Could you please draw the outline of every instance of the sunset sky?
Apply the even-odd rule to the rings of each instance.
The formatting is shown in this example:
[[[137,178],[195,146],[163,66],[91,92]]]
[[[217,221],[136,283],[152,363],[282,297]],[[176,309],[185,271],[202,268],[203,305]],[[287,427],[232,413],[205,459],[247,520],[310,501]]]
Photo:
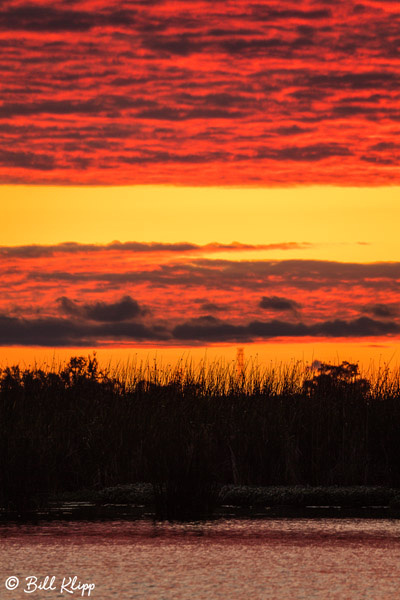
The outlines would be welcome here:
[[[96,349],[102,357],[127,357],[132,353],[158,353],[172,360],[186,352],[233,358],[238,346],[245,346],[245,356],[257,355],[263,360],[313,359],[392,360],[399,363],[400,312],[399,293],[400,269],[400,10],[398,2],[386,0],[277,2],[168,0],[27,2],[4,0],[0,8],[1,81],[0,110],[0,266],[0,362],[29,361],[56,353],[61,357]]]

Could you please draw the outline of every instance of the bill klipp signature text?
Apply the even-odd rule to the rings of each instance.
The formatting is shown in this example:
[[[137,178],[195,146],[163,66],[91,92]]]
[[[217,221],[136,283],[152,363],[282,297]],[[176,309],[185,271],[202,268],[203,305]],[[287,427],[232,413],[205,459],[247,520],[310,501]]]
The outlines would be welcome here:
[[[58,592],[62,594],[71,595],[90,596],[95,588],[95,583],[91,582],[83,582],[79,580],[77,576],[69,576],[61,578],[57,580],[56,576],[47,576],[42,578],[32,575],[30,575],[22,579],[15,576],[8,577],[5,582],[5,588],[10,591],[14,591],[18,588],[27,594],[34,594],[38,592]]]

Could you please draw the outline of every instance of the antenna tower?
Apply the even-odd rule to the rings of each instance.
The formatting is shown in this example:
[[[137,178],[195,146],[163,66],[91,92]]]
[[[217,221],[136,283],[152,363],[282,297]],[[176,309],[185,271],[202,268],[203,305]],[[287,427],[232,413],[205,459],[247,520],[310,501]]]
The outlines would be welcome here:
[[[240,346],[237,350],[236,363],[236,367],[237,379],[243,378],[244,374],[244,349]]]

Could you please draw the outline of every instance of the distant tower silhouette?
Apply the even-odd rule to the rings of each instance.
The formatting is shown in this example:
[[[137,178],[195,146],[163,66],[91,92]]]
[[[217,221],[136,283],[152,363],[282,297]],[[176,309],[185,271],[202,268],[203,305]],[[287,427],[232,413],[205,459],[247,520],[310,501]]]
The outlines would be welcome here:
[[[244,350],[241,346],[238,349],[237,347],[236,366],[236,372],[237,378],[238,380],[244,377]]]

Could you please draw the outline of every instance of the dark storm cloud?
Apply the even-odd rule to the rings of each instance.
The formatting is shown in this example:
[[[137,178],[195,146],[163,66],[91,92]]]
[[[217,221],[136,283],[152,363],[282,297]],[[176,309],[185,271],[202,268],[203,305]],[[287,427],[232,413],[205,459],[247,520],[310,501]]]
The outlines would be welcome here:
[[[400,325],[395,322],[374,320],[367,317],[362,317],[347,321],[339,319],[319,322],[313,324],[291,323],[277,320],[267,321],[253,321],[247,324],[235,324],[217,319],[209,315],[177,325],[170,330],[164,326],[156,323],[150,326],[133,322],[112,322],[95,324],[73,319],[41,318],[25,319],[0,315],[0,345],[7,346],[20,345],[57,347],[64,346],[91,346],[114,341],[153,341],[194,343],[201,342],[219,343],[236,341],[249,342],[259,339],[269,339],[281,337],[335,337],[339,338],[368,337],[400,334]]]
[[[202,317],[179,325],[173,329],[172,334],[175,339],[185,341],[219,342],[240,340],[242,341],[250,339],[246,326],[235,325],[215,319],[212,322],[209,318],[206,323]]]
[[[367,317],[360,317],[350,321],[345,321],[338,319],[331,321],[327,321],[320,324],[319,323],[311,326],[314,335],[320,335],[328,337],[364,337],[379,336],[391,334],[398,334],[400,331],[400,324],[396,322],[384,322],[371,319]]]
[[[375,303],[377,304],[372,304],[368,306],[364,307],[364,312],[371,314],[376,317],[383,318],[390,318],[395,317],[399,315],[399,304],[394,304],[396,305],[391,304]]]
[[[100,302],[85,304],[80,304],[66,297],[61,297],[59,301],[61,309],[67,315],[85,318],[89,320],[103,322],[117,322],[130,320],[145,314],[145,312],[136,301],[129,296],[125,296],[118,301],[113,303]]]
[[[181,340],[205,342],[227,342],[232,341],[249,342],[258,339],[268,339],[280,337],[334,337],[343,338],[379,336],[391,334],[398,334],[400,330],[400,324],[393,322],[383,322],[365,317],[361,317],[353,320],[347,321],[338,319],[331,321],[325,321],[309,325],[302,323],[290,323],[277,320],[273,320],[268,322],[254,321],[246,325],[236,325],[223,321],[216,320],[208,323],[196,319],[179,325],[172,330],[173,337]]]
[[[73,342],[79,345],[87,345],[87,339],[85,339],[85,332],[74,323],[66,320],[48,318],[27,320],[0,315],[0,345],[7,346],[19,345],[40,346],[54,346],[69,345]]]
[[[169,339],[170,335],[165,329],[159,326],[148,327],[140,323],[106,323],[99,325],[86,324],[72,320],[52,318],[30,319],[16,318],[0,315],[0,346],[12,346],[16,345],[29,346],[59,347],[64,346],[95,346],[101,343],[117,340],[136,341],[164,341]]]
[[[301,306],[296,302],[286,298],[276,296],[272,296],[268,297],[264,296],[259,303],[259,307],[263,309],[273,310],[278,311],[296,311]]]

